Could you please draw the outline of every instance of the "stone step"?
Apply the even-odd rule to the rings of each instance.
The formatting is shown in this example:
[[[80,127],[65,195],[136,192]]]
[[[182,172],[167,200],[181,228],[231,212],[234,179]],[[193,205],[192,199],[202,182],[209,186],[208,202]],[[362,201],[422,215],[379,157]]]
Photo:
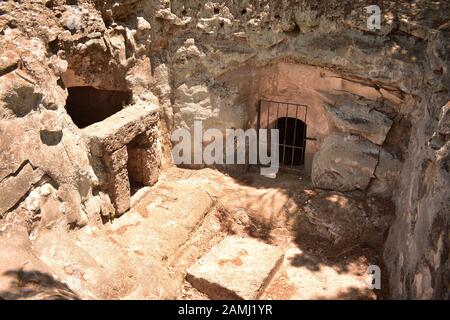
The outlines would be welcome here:
[[[258,299],[262,294],[283,261],[283,255],[282,251],[275,247],[250,238],[241,238],[237,236],[229,236],[213,248],[193,266],[187,272],[186,278],[196,289],[206,294],[212,299],[240,299],[251,300]]]
[[[93,226],[88,226],[78,231],[75,237],[75,244],[92,256],[95,260],[103,269],[107,270],[110,278],[115,279],[115,286],[111,288],[112,294],[121,299],[169,299],[174,297],[175,293],[175,289],[171,284],[171,279],[160,263],[154,260],[147,260],[143,262],[136,253],[127,251],[116,243],[114,239],[104,233],[103,229]]]
[[[113,221],[108,234],[112,238],[125,249],[135,253],[143,259],[155,259],[160,261],[169,262],[170,258],[175,256],[177,251],[187,242],[191,235],[201,223],[213,205],[213,201],[206,191],[191,186],[175,182],[167,183],[163,182],[150,190],[148,194],[129,212],[123,216]]]

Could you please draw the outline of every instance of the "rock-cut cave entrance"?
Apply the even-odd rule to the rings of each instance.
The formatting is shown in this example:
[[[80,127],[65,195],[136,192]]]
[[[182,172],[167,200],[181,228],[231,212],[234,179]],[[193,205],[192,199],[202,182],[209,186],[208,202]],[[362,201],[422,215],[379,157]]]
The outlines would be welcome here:
[[[117,112],[123,109],[123,107],[131,102],[131,92],[127,91],[102,90],[87,86],[85,87],[68,87],[68,97],[66,103],[68,113],[76,125],[80,128],[84,128],[90,125],[101,121],[111,116]]]
[[[281,167],[292,170],[299,171],[303,171],[305,163],[307,132],[307,126],[306,122],[307,112],[307,106],[301,104],[281,102],[266,100],[260,100],[258,105],[257,124],[258,129],[279,129],[279,139],[278,143],[279,153],[279,162]]]
[[[306,128],[306,124],[302,121],[298,119],[289,117],[281,117],[276,120],[276,128],[279,129],[279,156],[280,164],[289,167],[296,167],[304,165],[305,156]]]

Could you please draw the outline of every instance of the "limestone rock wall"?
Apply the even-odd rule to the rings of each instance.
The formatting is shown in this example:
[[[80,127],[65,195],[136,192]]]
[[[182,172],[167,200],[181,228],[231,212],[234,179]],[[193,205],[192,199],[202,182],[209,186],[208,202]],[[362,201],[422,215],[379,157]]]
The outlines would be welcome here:
[[[0,191],[8,192],[8,197],[2,198],[0,216],[5,218],[17,216],[13,213],[31,196],[44,198],[39,191],[43,185],[51,184],[59,214],[53,214],[54,219],[73,226],[82,226],[102,215],[106,217],[113,216],[116,209],[121,213],[129,209],[129,200],[121,206],[116,202],[112,191],[104,177],[107,172],[106,163],[99,161],[91,143],[88,131],[78,129],[66,111],[67,87],[89,87],[104,90],[131,92],[132,100],[127,107],[128,112],[133,118],[144,106],[151,106],[151,121],[139,121],[123,124],[127,129],[128,136],[120,136],[130,142],[137,135],[156,128],[157,119],[155,115],[157,99],[151,92],[151,64],[148,56],[150,24],[144,19],[135,17],[126,24],[117,24],[112,21],[121,13],[111,12],[112,3],[91,1],[9,1],[0,3],[0,42],[3,47],[0,68],[0,105],[1,159]],[[151,151],[152,155],[147,157],[156,170],[146,183],[154,183],[159,169],[159,151]],[[34,228],[32,214],[39,214],[39,207],[29,214],[29,228]],[[120,124],[115,123],[109,130],[120,133]],[[157,148],[159,142],[155,141],[149,144]],[[105,99],[99,99],[96,103],[108,103]],[[89,111],[83,110],[82,115],[89,115]],[[128,174],[125,169],[125,177],[128,185]]]
[[[392,295],[397,298],[440,299],[449,299],[450,295],[449,283],[450,277],[449,237],[450,225],[450,197],[449,144],[447,129],[449,125],[448,115],[449,111],[448,94],[449,85],[448,64],[448,53],[449,45],[447,32],[446,39],[444,34],[434,34],[428,43],[427,52],[429,64],[425,66],[424,76],[427,80],[420,95],[421,101],[412,113],[412,124],[408,155],[401,169],[400,182],[396,198],[397,218],[390,231],[385,248],[384,257],[390,269]],[[431,74],[442,71],[442,77],[435,77]]]

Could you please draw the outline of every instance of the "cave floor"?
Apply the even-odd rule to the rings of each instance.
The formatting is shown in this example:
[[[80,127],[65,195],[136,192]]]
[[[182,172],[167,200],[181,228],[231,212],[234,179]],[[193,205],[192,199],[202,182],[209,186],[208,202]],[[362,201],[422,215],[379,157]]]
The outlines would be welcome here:
[[[366,273],[367,267],[373,264],[382,266],[379,254],[381,247],[368,246],[351,239],[348,241],[338,234],[355,228],[349,221],[334,225],[333,220],[323,218],[344,212],[350,215],[354,214],[364,201],[362,193],[341,193],[314,189],[307,177],[300,174],[280,173],[276,179],[265,178],[256,172],[230,174],[210,169],[192,170],[173,167],[163,171],[159,181],[155,186],[141,189],[132,197],[132,209],[111,225],[114,231],[136,222],[132,215],[153,219],[152,225],[146,229],[132,231],[128,233],[160,231],[155,232],[156,242],[165,242],[167,246],[158,253],[169,267],[171,276],[180,282],[177,299],[209,299],[207,295],[193,287],[186,279],[186,271],[223,239],[230,235],[252,238],[279,248],[284,254],[283,262],[268,282],[259,298],[264,299],[382,299],[387,297],[386,274],[382,274],[382,290],[368,290],[366,283],[368,277]],[[181,217],[153,214],[152,209],[156,206],[175,213],[180,207]],[[315,216],[314,210],[305,210],[316,197],[322,197],[314,208],[325,211]],[[180,218],[191,210],[189,223]],[[184,226],[183,232],[176,228]],[[122,239],[123,244],[131,241]]]

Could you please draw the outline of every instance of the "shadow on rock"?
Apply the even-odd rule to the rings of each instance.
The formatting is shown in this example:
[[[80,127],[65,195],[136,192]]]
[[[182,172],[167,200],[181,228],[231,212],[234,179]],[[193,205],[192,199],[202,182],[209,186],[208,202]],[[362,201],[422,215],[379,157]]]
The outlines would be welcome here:
[[[9,270],[3,273],[3,275],[11,278],[9,288],[0,292],[0,299],[11,300],[20,300],[24,299],[31,300],[78,300],[80,299],[77,294],[72,291],[66,284],[57,280],[49,274],[34,270],[26,271],[19,269],[17,270]]]

